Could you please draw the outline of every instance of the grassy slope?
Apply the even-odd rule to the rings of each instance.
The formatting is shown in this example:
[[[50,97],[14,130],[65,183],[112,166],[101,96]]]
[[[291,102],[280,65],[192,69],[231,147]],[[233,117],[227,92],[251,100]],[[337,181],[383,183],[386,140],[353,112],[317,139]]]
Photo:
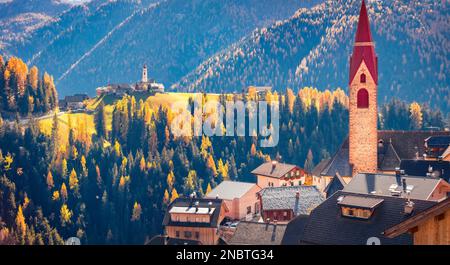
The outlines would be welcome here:
[[[68,142],[69,117],[76,134],[79,127],[86,126],[88,135],[91,136],[96,133],[93,114],[79,113],[67,113],[58,117],[60,123],[59,134],[62,142],[59,144],[64,144]],[[137,102],[141,99],[148,102],[152,109],[155,110],[162,106],[168,108],[175,102],[181,101],[186,102],[197,94],[193,93],[169,93],[152,95],[144,93],[134,94]],[[87,110],[95,110],[102,100],[105,104],[105,108],[107,125],[107,130],[111,130],[112,124],[112,113],[114,109],[114,103],[121,98],[110,95],[94,98],[87,101]],[[47,135],[51,134],[53,118],[51,117],[39,121],[39,126],[42,132]],[[214,99],[218,100],[219,94],[208,94],[206,98],[210,100]]]

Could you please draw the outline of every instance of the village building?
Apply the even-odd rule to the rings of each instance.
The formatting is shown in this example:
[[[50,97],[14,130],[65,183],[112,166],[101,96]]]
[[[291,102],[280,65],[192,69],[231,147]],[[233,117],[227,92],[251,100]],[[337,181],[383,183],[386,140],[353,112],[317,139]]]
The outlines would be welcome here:
[[[263,99],[272,91],[272,87],[268,86],[248,86],[247,89],[247,93],[251,94],[255,94],[256,96],[262,100]]]
[[[322,170],[320,174],[315,171],[318,178],[323,178],[322,182],[328,183],[338,173],[343,178],[352,177],[359,173],[394,173],[396,168],[400,167],[401,161],[407,159],[421,159],[428,153],[443,153],[447,148],[444,143],[450,136],[450,132],[446,131],[378,131],[377,126],[378,119],[377,100],[378,72],[378,58],[375,52],[375,45],[372,38],[365,2],[363,0],[360,12],[353,52],[350,59],[349,92],[349,135],[331,159],[325,165],[319,164]]]
[[[334,177],[331,180],[326,187],[323,192],[325,194],[326,198],[328,198],[334,194],[336,192],[340,190],[343,190],[347,184],[347,181],[342,178],[339,174],[340,173],[336,173]]]
[[[283,186],[281,187],[271,187],[265,188],[259,192],[260,203],[261,207],[261,213],[263,221],[268,222],[286,223],[288,222],[297,216],[302,215],[309,215],[312,210],[324,201],[324,198],[318,189],[313,186]]]
[[[411,235],[404,234],[394,238],[390,238],[384,235],[384,231],[402,222],[419,214],[429,208],[437,204],[437,202],[433,201],[407,199],[399,197],[389,196],[368,195],[338,191],[313,210],[308,217],[300,216],[292,220],[288,225],[286,231],[290,233],[283,244],[331,245],[364,245],[368,244],[395,245],[410,245],[414,243]]]
[[[223,181],[210,192],[204,196],[207,198],[213,199],[215,198],[223,200],[227,207],[229,211],[224,215],[230,219],[239,220],[251,220],[255,215],[259,214],[260,210],[259,200],[257,194],[261,189],[258,185],[254,183],[250,183],[233,181]]]
[[[226,204],[220,199],[214,199],[196,198],[192,196],[189,198],[178,198],[169,205],[164,218],[163,223],[165,234],[168,238],[174,239],[196,241],[204,245],[215,245],[219,243],[219,227],[225,216],[228,211]]]
[[[450,161],[438,160],[432,160],[412,159],[410,160],[401,160],[400,168],[405,174],[409,175],[422,176],[426,176],[432,178],[440,178],[450,183]]]
[[[153,79],[148,79],[148,70],[146,65],[144,65],[142,71],[142,76],[140,81],[133,85],[124,83],[125,84],[110,84],[106,86],[96,88],[96,92],[97,96],[107,95],[122,96],[128,94],[139,92],[162,93],[164,93],[165,88],[162,83],[158,83]]]
[[[361,173],[355,176],[343,189],[344,192],[348,192],[362,194],[367,194],[402,198],[409,199],[440,201],[447,198],[447,193],[450,192],[450,184],[444,180],[439,178],[435,178],[415,176],[406,175],[402,172],[398,170],[397,174],[373,174]]]
[[[438,159],[442,160],[444,155],[446,152],[450,147],[450,135],[442,135],[438,136],[432,136],[426,139],[425,141],[426,155],[425,159]]]
[[[84,101],[89,99],[89,96],[86,94],[74,94],[76,95],[66,96],[65,95],[64,99],[60,100],[58,105],[61,110],[73,110],[84,109],[85,107],[85,103]]]
[[[386,230],[383,234],[389,238],[394,238],[406,234],[412,234],[414,245],[450,245],[450,198],[448,198],[420,213],[407,219],[400,223]]]
[[[235,233],[227,243],[227,244],[232,245],[281,245],[282,241],[284,237],[287,225],[285,224],[270,223],[250,222],[240,222],[237,226]]]
[[[308,176],[308,175],[304,170],[299,167],[295,165],[280,163],[276,161],[270,161],[272,162],[267,162],[254,169],[251,173],[256,176],[258,186],[262,188],[271,187],[291,186],[304,184]]]

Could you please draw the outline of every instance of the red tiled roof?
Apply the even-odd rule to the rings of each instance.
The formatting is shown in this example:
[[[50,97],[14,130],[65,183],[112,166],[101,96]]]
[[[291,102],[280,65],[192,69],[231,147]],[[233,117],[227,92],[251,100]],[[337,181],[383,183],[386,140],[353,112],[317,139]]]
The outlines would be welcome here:
[[[378,84],[378,59],[376,55],[370,29],[370,25],[366,7],[364,0],[363,0],[360,12],[354,48],[353,53],[350,59],[350,77],[349,82],[350,84],[353,80],[361,63],[364,61],[375,83]]]

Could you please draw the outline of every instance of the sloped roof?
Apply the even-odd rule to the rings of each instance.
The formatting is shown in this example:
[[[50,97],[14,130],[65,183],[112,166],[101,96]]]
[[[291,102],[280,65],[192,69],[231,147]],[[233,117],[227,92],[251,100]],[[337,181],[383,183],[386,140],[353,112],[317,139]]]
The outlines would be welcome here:
[[[400,169],[404,170],[405,174],[419,176],[423,176],[423,177],[427,176],[427,173],[431,173],[433,178],[441,178],[450,183],[450,161],[426,160],[419,159],[417,160],[402,160],[400,165]]]
[[[309,220],[309,215],[299,215],[290,221],[287,226],[282,242],[282,245],[296,245],[300,244],[300,239],[304,237],[303,236],[304,230]]]
[[[284,176],[284,175],[292,170],[298,166],[294,165],[282,163],[277,162],[275,165],[271,162],[266,162],[261,165],[252,171],[251,173],[257,175],[261,175],[276,178],[280,178]]]
[[[337,174],[335,173],[338,173],[342,176],[351,176],[352,174],[352,168],[350,164],[349,163],[349,145],[348,138],[346,138],[341,146],[335,154],[330,160],[328,165],[324,167],[324,168],[321,175],[328,176],[333,176]]]
[[[396,237],[407,232],[411,228],[416,226],[421,223],[434,217],[444,213],[450,209],[450,197],[444,200],[425,210],[418,214],[407,219],[391,228],[387,229],[384,233],[387,237],[392,238]]]
[[[164,217],[163,224],[165,226],[173,226],[196,227],[217,227],[219,224],[220,211],[222,210],[223,200],[221,199],[192,198],[180,197],[176,199],[169,205]],[[172,221],[170,217],[170,212],[174,207],[186,209],[186,211],[191,211],[188,210],[196,207],[203,208],[215,208],[211,215],[209,223],[191,222],[180,222]],[[194,203],[198,202],[197,207]]]
[[[214,198],[218,197],[219,199],[232,200],[235,198],[240,198],[243,196],[254,187],[257,186],[255,183],[251,183],[232,181],[223,181],[204,197],[210,198]]]
[[[445,136],[432,136],[425,140],[428,147],[437,147],[444,148],[450,146],[450,136]]]
[[[450,145],[442,154],[441,156],[444,158],[447,158],[445,157],[450,156]]]
[[[416,158],[416,152],[421,156],[426,152],[425,147],[425,141],[428,137],[435,136],[450,136],[450,132],[446,131],[378,131],[378,139],[386,143],[392,142],[394,148],[400,159],[412,159]]]
[[[361,196],[347,195],[342,198],[342,200],[338,201],[338,204],[343,206],[356,207],[361,208],[372,209],[376,207],[381,204],[384,200],[380,198],[362,197]]]
[[[286,230],[287,224],[274,224],[255,222],[249,222],[241,221],[237,226],[236,230],[232,238],[227,243],[231,245],[280,245]]]
[[[400,164],[401,160],[394,148],[391,141],[386,145],[383,145],[385,149],[386,150],[378,150],[378,167],[382,170],[395,170],[398,166]]]
[[[314,186],[287,186],[283,187],[272,187],[266,188],[260,191],[260,195],[262,200],[262,210],[281,210],[292,209],[295,215],[308,215],[312,209],[313,209],[325,200],[319,190]],[[296,197],[297,191],[299,194],[299,198]]]
[[[323,160],[319,162],[320,163],[316,165],[312,171],[312,175],[318,177],[322,176],[321,175],[321,173],[330,162],[330,159],[323,159]]]
[[[431,136],[450,136],[450,132],[446,131],[378,131],[378,140],[380,142],[378,149],[378,168],[382,170],[393,170],[400,165],[401,160],[410,159],[414,159],[418,156],[422,156],[425,152],[425,140]],[[342,176],[351,176],[352,172],[351,166],[349,163],[349,153],[348,136],[332,158],[327,166],[322,170],[321,175],[326,176],[334,176],[337,172]]]
[[[346,185],[346,183],[340,175],[339,173],[336,173],[333,178],[328,184],[324,190],[324,191],[327,195],[328,196],[332,194],[329,194],[329,191],[333,189],[333,192],[337,190],[342,190]]]
[[[392,197],[392,193],[390,190],[394,184],[397,185],[396,189],[399,193],[401,197],[405,198],[406,194],[403,190],[403,180],[406,180],[406,185],[412,185],[413,188],[409,195],[411,199],[427,200],[438,184],[441,180],[432,178],[413,176],[405,175],[397,176],[394,174],[367,174],[358,174],[352,178],[352,180],[344,187],[343,191],[361,194],[372,194],[374,191],[376,195]]]
[[[414,203],[414,210],[410,215],[404,214],[405,199],[393,197],[384,197],[372,195],[364,195],[339,191],[325,201],[312,212],[301,236],[298,240],[301,244],[343,245],[366,245],[369,238],[375,237],[379,239],[382,245],[405,245],[412,244],[412,239],[411,235],[405,234],[393,239],[385,237],[382,233],[387,229],[433,206],[437,202],[418,200],[412,200]],[[370,219],[366,220],[341,216],[341,208],[338,204],[338,198],[342,196],[356,196],[372,198],[383,199],[383,201],[374,211]]]

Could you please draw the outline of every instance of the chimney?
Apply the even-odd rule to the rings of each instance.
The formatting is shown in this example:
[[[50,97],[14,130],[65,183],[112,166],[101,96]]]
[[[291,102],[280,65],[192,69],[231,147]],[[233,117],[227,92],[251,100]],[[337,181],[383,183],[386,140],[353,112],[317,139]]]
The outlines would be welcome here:
[[[410,192],[407,192],[407,200],[404,207],[404,213],[408,215],[412,213],[414,209],[414,202],[410,200]]]
[[[401,172],[400,167],[396,167],[395,170],[395,172],[396,176],[400,176],[401,174]]]
[[[211,210],[212,206],[212,202],[210,202],[212,201],[208,202],[208,214]]]
[[[402,179],[403,192],[407,193],[406,192],[407,190],[407,186],[406,179]]]
[[[277,161],[275,160],[273,160],[272,163],[272,169],[275,169],[277,165]]]
[[[196,201],[195,204],[195,210],[196,208],[195,212],[197,212],[199,208],[199,201]]]

